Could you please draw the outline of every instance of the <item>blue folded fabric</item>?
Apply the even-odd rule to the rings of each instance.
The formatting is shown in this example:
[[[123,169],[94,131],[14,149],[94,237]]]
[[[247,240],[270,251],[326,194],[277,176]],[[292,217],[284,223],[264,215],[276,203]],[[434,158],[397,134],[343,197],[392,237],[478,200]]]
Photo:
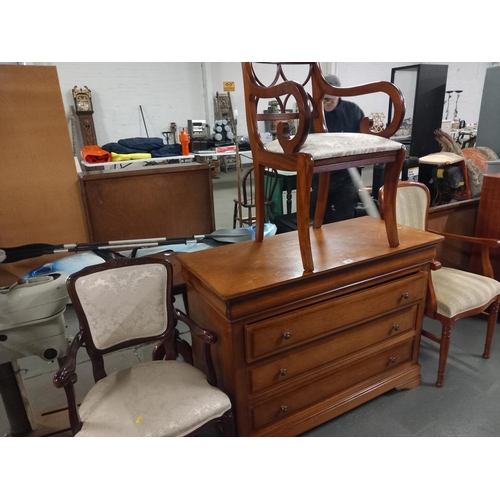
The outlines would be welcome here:
[[[135,137],[137,138],[119,139],[118,144],[127,148],[133,149],[137,152],[150,152],[153,150],[163,147],[165,145],[162,138],[147,138]]]
[[[152,157],[155,158],[174,156],[182,156],[182,149],[180,144],[172,144],[170,145],[164,145],[163,147],[150,151]]]
[[[129,148],[115,142],[111,143],[107,143],[100,148],[111,153],[126,154],[134,153],[139,152],[134,149]]]

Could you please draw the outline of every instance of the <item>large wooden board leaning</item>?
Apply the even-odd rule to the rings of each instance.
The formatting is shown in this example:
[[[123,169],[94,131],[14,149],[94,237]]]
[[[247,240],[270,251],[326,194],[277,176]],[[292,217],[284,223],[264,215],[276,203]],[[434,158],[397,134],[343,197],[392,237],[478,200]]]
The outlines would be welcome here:
[[[209,164],[187,163],[158,167],[144,167],[132,168],[120,171],[93,171],[80,174],[80,182],[88,223],[88,229],[92,241],[103,241],[157,237],[189,236],[195,234],[207,234],[215,231],[215,221],[211,172]]]
[[[58,78],[56,66],[0,65],[0,144],[1,154],[0,211],[0,248],[33,243],[43,243],[56,244],[87,240],[85,217],[78,185],[78,178]],[[43,263],[54,259],[54,255],[10,264],[0,264],[4,272],[19,276]]]
[[[401,244],[393,249],[388,245],[383,221],[369,216],[325,225],[311,236],[315,271],[304,274],[296,234],[286,233],[270,237],[261,242],[250,241],[177,256],[187,288],[190,316],[202,326],[218,333],[218,342],[212,346],[219,385],[234,399],[239,436],[291,436],[300,434],[391,389],[412,389],[420,384],[419,346],[429,267],[442,236],[398,225]],[[202,347],[195,340],[193,346],[196,365],[204,369]]]

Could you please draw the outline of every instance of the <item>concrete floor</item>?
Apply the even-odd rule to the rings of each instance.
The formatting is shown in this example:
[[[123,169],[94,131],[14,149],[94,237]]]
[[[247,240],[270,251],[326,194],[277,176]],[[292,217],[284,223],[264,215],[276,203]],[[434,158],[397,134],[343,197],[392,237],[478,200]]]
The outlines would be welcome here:
[[[500,436],[500,339],[494,339],[490,360],[485,360],[481,356],[486,330],[486,317],[482,315],[458,321],[453,331],[444,388],[435,388],[438,357],[438,345],[423,337],[421,345],[420,357],[422,384],[410,391],[391,391],[305,433],[304,437],[418,437],[463,436],[487,437]],[[56,362],[48,364],[35,356],[18,360],[31,408],[35,414],[65,402],[64,390],[56,389],[52,384],[53,376],[58,367]],[[217,229],[232,227],[233,199],[236,195],[236,175],[234,171],[220,173],[219,179],[214,179],[214,202]],[[129,349],[109,357],[111,371],[123,365],[150,358],[151,346],[145,346],[138,349]],[[76,395],[83,395],[92,383],[90,363],[83,352],[79,362],[81,369]],[[72,307],[68,306],[66,316],[68,338],[77,333],[77,325]],[[0,403],[0,436],[8,434],[10,429],[4,407]],[[440,327],[437,322],[425,318],[424,328],[439,334]],[[177,305],[183,307],[179,297]]]

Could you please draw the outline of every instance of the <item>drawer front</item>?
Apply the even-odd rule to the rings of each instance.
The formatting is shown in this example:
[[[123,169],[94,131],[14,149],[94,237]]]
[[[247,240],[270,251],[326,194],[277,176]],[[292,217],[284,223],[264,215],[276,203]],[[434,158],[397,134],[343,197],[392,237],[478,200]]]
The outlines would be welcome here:
[[[251,362],[268,355],[288,349],[293,346],[317,337],[323,336],[336,330],[381,315],[422,300],[426,293],[427,273],[419,273],[409,277],[394,281],[359,292],[328,301],[245,326],[245,353],[247,362]]]
[[[266,388],[286,383],[298,376],[337,360],[368,347],[414,330],[416,324],[417,304],[375,321],[371,321],[354,328],[343,331],[330,337],[326,341],[304,349],[274,361],[249,369],[250,392],[254,393]]]
[[[328,397],[393,368],[411,359],[413,348],[413,338],[382,351],[368,358],[363,359],[310,384],[299,389],[292,390],[274,398],[270,401],[250,407],[253,429],[255,430],[292,415]]]

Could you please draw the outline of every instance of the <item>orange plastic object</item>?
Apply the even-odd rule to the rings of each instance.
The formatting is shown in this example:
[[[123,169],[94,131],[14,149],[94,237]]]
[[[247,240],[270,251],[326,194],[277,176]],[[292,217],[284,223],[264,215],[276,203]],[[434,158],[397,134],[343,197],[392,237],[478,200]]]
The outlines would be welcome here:
[[[179,139],[182,149],[182,155],[189,155],[189,147],[190,139],[189,135],[185,129],[182,129],[179,135]]]

